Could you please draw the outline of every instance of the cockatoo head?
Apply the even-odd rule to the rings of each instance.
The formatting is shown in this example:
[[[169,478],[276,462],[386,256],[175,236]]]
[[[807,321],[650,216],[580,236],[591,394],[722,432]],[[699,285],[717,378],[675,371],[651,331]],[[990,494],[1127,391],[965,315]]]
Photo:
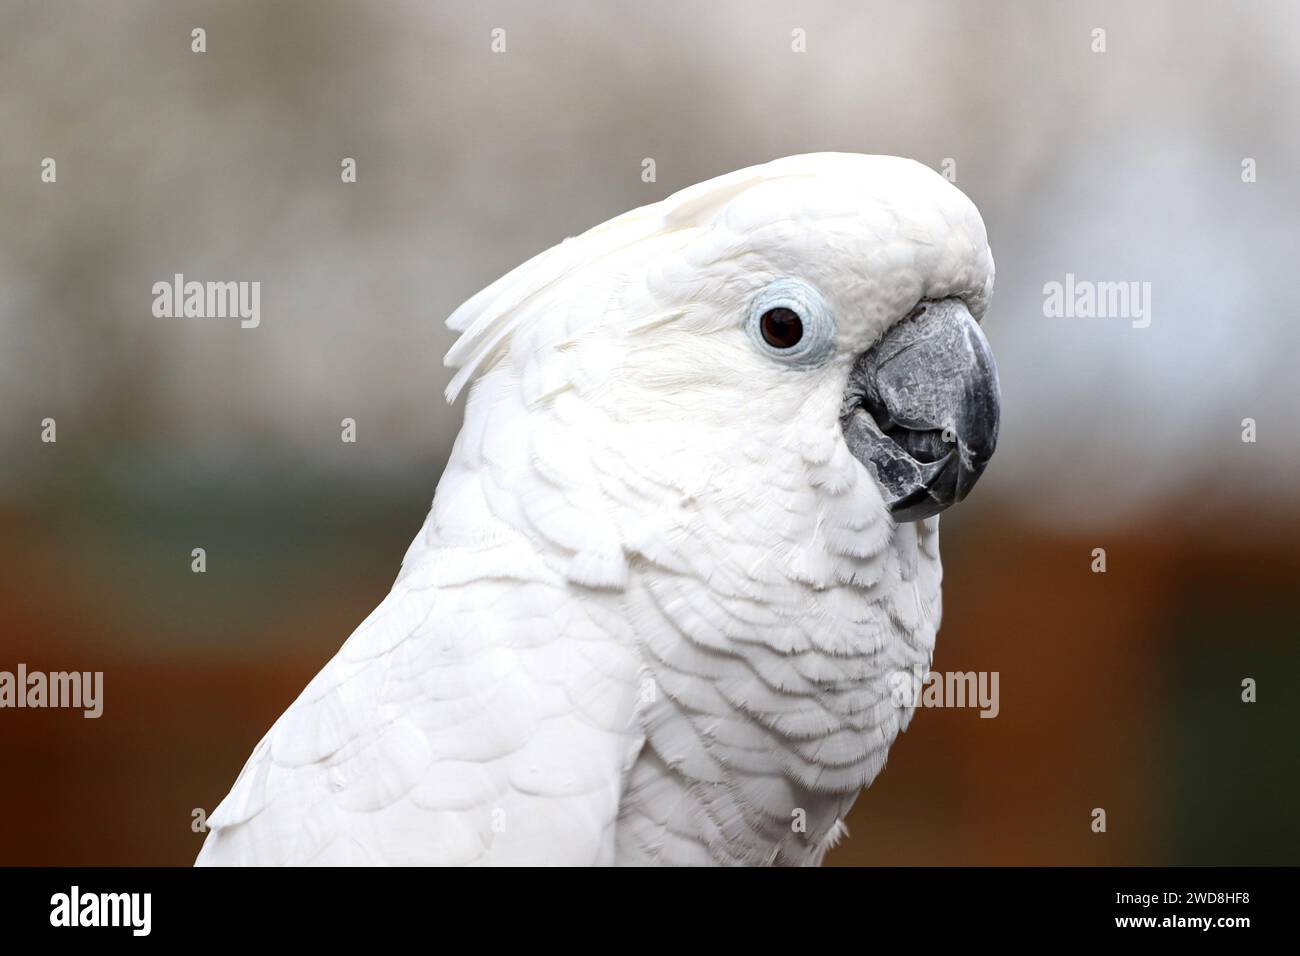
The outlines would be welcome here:
[[[834,154],[796,157],[766,165],[748,177],[669,202],[668,222],[705,230],[676,256],[666,258],[647,279],[656,314],[676,310],[680,318],[645,330],[644,338],[624,352],[619,378],[628,404],[639,387],[666,414],[675,414],[673,395],[710,393],[701,407],[726,420],[728,428],[776,442],[787,428],[797,438],[820,425],[839,425],[849,451],[876,476],[889,509],[897,520],[928,517],[966,496],[995,449],[998,426],[998,383],[991,350],[977,323],[991,294],[993,267],[982,221],[972,203],[948,181],[916,162],[893,158]]]
[[[680,459],[696,470],[736,469],[737,458],[774,467],[840,471],[821,480],[842,483],[846,454],[869,471],[877,503],[899,521],[929,517],[965,497],[989,461],[998,435],[998,381],[991,350],[979,326],[993,287],[993,264],[983,224],[973,204],[944,178],[910,159],[850,154],[813,154],[786,158],[708,181],[605,223],[536,257],[465,305],[449,324],[466,330],[448,360],[461,368],[450,395],[481,368],[507,367],[527,406],[574,392],[600,421],[599,430],[622,430],[621,452],[664,470]],[[784,483],[790,478],[750,472],[744,479]]]

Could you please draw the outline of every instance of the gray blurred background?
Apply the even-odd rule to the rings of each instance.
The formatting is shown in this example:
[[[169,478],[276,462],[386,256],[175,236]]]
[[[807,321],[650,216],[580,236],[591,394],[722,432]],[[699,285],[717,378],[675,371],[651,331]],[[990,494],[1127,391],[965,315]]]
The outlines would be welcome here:
[[[188,863],[199,846],[190,810],[215,806],[261,733],[385,592],[427,507],[462,411],[443,402],[446,317],[462,300],[525,258],[622,211],[729,170],[794,153],[835,150],[906,155],[939,169],[946,158],[985,218],[999,274],[986,329],[1000,363],[1005,413],[998,457],[970,502],[945,519],[946,616],[936,668],[1001,670],[1002,716],[981,722],[973,712],[922,712],[850,822],[855,834],[832,863],[1300,863],[1296,805],[1300,534],[1300,325],[1294,290],[1300,217],[1300,5],[1295,3],[747,2],[686,3],[2,2],[0,25],[0,667],[105,669],[106,716],[0,711],[0,759],[22,786],[3,788],[0,809],[22,832],[0,832],[0,863]],[[151,285],[180,271],[189,279],[262,282],[261,325],[153,317]],[[1042,287],[1069,274],[1088,280],[1151,282],[1151,320],[1045,318]],[[1259,680],[1259,704],[1240,703],[1240,680]],[[190,573],[191,548],[207,549],[208,573]],[[1107,575],[1089,572],[1094,547],[1108,549]],[[1087,827],[1096,806],[1111,814],[1108,834]],[[341,418],[357,420],[358,444],[339,441]],[[88,805],[115,821],[110,829],[84,823]],[[342,158],[357,159],[358,182],[340,182]],[[39,441],[43,418],[57,420],[57,444]],[[57,160],[57,183],[40,182],[43,158]],[[207,53],[191,52],[193,28],[206,29]],[[492,29],[506,30],[506,53],[490,51]],[[1258,442],[1241,442],[1246,417],[1257,421]],[[655,159],[657,182],[642,182],[642,159]],[[806,53],[791,52],[793,29],[806,31]],[[1244,159],[1256,160],[1257,182],[1242,182]]]

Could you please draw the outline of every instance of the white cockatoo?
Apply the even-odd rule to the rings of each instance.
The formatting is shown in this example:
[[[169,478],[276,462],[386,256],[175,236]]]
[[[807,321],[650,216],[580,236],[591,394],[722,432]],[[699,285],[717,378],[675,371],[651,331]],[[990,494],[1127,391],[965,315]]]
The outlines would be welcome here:
[[[527,261],[460,306],[447,323],[461,335],[445,361],[456,370],[447,399],[470,387],[464,422],[429,512],[389,594],[266,734],[211,820],[199,864],[816,864],[839,834],[857,794],[874,780],[914,706],[892,678],[928,671],[941,614],[937,512],[965,496],[995,449],[998,414],[997,372],[978,322],[990,299],[995,269],[977,208],[947,180],[912,160],[846,153],[794,156],[718,177],[612,219]]]

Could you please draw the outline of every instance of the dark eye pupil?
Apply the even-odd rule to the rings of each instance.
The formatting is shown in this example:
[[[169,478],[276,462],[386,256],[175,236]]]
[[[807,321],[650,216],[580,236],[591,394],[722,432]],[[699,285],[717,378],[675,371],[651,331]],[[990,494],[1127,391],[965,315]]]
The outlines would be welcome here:
[[[792,348],[801,340],[803,332],[802,321],[796,313],[788,308],[779,307],[770,310],[763,314],[760,321],[761,332],[765,341],[771,346],[778,349]]]

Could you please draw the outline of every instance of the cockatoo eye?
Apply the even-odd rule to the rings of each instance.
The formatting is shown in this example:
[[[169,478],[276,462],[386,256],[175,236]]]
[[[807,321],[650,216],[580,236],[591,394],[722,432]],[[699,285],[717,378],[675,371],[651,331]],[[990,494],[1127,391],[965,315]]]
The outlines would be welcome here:
[[[783,278],[770,283],[756,295],[750,306],[747,328],[751,338],[760,351],[783,362],[814,366],[823,363],[834,350],[835,324],[822,297],[813,287],[797,279]]]
[[[763,338],[771,346],[778,349],[789,349],[798,344],[803,335],[803,323],[799,316],[789,308],[777,307],[764,313],[760,320],[760,327]]]

